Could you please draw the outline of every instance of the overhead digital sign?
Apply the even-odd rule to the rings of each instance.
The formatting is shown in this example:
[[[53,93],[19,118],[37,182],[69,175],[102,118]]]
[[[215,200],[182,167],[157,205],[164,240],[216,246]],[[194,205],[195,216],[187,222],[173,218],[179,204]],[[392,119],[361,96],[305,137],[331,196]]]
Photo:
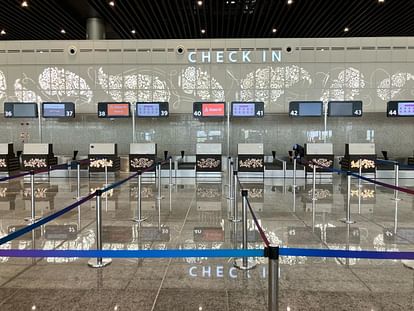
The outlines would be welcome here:
[[[231,105],[231,116],[234,117],[258,117],[260,118],[264,116],[264,103],[262,102],[232,102]]]
[[[289,103],[289,116],[294,117],[321,117],[323,113],[323,108],[322,110],[323,105],[322,101],[293,101]]]
[[[6,103],[5,101],[4,106],[4,117],[9,118],[37,118],[38,116],[38,112],[37,103]]]
[[[137,102],[136,105],[136,116],[145,118],[146,117],[154,118],[157,117],[168,117],[169,113],[169,103],[167,102]]]
[[[102,103],[98,103],[98,117],[101,118],[129,118],[130,116],[130,103],[126,102],[111,103],[107,102],[100,102]]]
[[[196,102],[194,103],[193,104],[193,113],[194,117],[200,118],[211,117],[215,117],[217,118],[224,117],[226,112],[225,106],[226,106],[224,102]]]
[[[328,104],[328,116],[333,117],[361,117],[362,115],[362,101],[329,101]]]
[[[414,115],[414,100],[412,101],[391,101],[387,103],[387,116],[390,117],[413,117]]]
[[[74,103],[69,102],[63,103],[65,102],[45,102],[43,103],[42,104],[42,116],[45,118],[74,118],[75,116],[75,107]]]

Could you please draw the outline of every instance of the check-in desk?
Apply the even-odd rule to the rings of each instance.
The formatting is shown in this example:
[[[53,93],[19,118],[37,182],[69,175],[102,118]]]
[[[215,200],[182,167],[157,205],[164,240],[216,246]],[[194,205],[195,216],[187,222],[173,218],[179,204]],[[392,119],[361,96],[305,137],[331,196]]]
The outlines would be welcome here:
[[[237,168],[239,172],[245,173],[244,175],[256,177],[258,172],[262,177],[264,173],[264,151],[263,144],[259,143],[260,144],[250,143],[242,143],[238,145],[238,155]]]
[[[88,156],[89,162],[89,172],[105,172],[105,167],[107,167],[108,172],[118,172],[120,169],[120,158],[117,153],[117,144],[109,143],[94,143],[89,145],[89,152]]]
[[[174,165],[175,169],[175,176],[178,177],[195,177],[196,175],[195,168],[196,170],[196,155],[185,155],[185,151],[181,151],[181,155],[177,157],[176,157]]]
[[[53,144],[33,143],[27,143],[23,145],[22,162],[22,170],[30,170],[46,168],[57,164],[57,157],[54,156],[53,151]]]
[[[341,162],[341,169],[346,171],[359,172],[359,166],[362,165],[362,173],[375,173],[376,168],[376,164],[375,162],[376,158],[375,145],[374,143],[350,143],[345,145],[345,154]]]
[[[197,143],[196,148],[196,174],[200,175],[220,177],[222,169],[222,145],[219,143]]]
[[[333,148],[333,144],[329,143],[306,143],[304,147],[305,147],[305,154],[304,159],[307,172],[313,172],[313,164],[316,164],[316,172],[322,172],[331,174],[331,169],[333,169],[334,159]]]
[[[157,145],[154,143],[130,143],[129,162],[129,168],[130,172],[136,172],[145,169],[149,171],[148,168],[152,167],[151,171],[155,171],[156,158],[157,152]]]
[[[10,172],[15,171],[20,169],[20,165],[19,160],[15,155],[13,149],[13,144],[9,143],[3,143],[5,144],[0,144],[0,172]]]

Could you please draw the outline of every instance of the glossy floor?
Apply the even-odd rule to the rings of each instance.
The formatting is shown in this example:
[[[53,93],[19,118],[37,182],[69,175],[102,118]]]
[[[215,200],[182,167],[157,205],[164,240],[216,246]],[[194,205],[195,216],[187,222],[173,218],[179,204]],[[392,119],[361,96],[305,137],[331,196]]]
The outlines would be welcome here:
[[[111,265],[102,269],[88,268],[87,259],[71,258],[49,258],[45,259],[1,258],[0,269],[0,310],[267,310],[267,261],[262,258],[258,259],[256,268],[246,273],[233,268],[233,258],[223,259],[192,258],[176,259],[114,259]],[[298,187],[292,187],[292,179],[242,180],[243,187],[249,190],[251,204],[272,243],[290,247],[387,250],[412,250],[414,242],[414,201],[412,196],[399,192],[400,201],[393,201],[394,192],[381,187],[363,183],[360,188],[354,179],[351,189],[351,206],[352,218],[356,223],[348,227],[338,220],[346,215],[346,179],[336,176],[317,180],[315,192],[316,201],[312,202],[312,180],[298,180]],[[112,191],[103,200],[103,241],[105,249],[214,249],[240,247],[241,224],[228,221],[231,211],[227,194],[226,179],[179,179],[174,186],[168,186],[168,179],[163,180],[161,201],[156,200],[157,192],[153,179],[144,180],[142,192],[142,214],[149,218],[139,226],[130,221],[136,214],[136,180],[131,181]],[[353,260],[320,258],[282,257],[280,268],[280,310],[414,310],[414,272],[397,260]],[[92,200],[38,230],[0,247],[26,249],[95,249],[95,201]],[[30,182],[20,181],[0,184],[0,228],[2,236],[27,224],[23,218],[30,216]],[[37,181],[35,187],[37,216],[46,216],[72,203],[76,194],[76,179],[54,178]],[[102,177],[89,179],[83,177],[81,191],[83,195],[103,185]],[[262,248],[263,244],[249,215],[249,247]],[[410,189],[414,184],[413,179],[400,182]],[[121,179],[129,175],[121,175],[116,179]]]

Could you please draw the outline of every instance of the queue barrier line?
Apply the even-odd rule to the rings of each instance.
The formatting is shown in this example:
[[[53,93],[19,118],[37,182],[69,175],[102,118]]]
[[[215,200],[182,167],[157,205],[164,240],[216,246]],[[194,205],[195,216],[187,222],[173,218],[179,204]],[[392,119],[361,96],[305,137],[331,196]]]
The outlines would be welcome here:
[[[96,196],[96,191],[91,193],[68,206],[52,214],[40,219],[25,227],[9,234],[7,236],[0,238],[0,245],[1,245],[21,236],[51,221],[64,214],[86,202],[92,198]]]
[[[55,219],[86,202],[96,196],[97,192],[97,191],[91,193],[68,206],[52,214],[38,220],[28,226],[11,233],[4,237],[0,238],[0,245],[1,245],[21,236],[28,233],[33,230]],[[120,185],[136,176],[141,172],[141,173],[151,169],[152,166],[148,168],[134,174],[125,179],[120,181],[121,182],[116,182],[101,190],[101,193],[108,191]]]
[[[405,260],[414,260],[414,252],[380,251],[361,251],[349,250],[327,249],[321,249],[273,247],[262,249],[201,249],[196,250],[188,249],[147,250],[51,250],[35,250],[5,249],[0,249],[0,257],[18,257],[35,258],[50,257],[73,258],[73,257],[84,258],[179,258],[200,257],[211,258],[229,258],[252,257],[267,257],[282,256],[305,257],[336,258],[368,259]]]

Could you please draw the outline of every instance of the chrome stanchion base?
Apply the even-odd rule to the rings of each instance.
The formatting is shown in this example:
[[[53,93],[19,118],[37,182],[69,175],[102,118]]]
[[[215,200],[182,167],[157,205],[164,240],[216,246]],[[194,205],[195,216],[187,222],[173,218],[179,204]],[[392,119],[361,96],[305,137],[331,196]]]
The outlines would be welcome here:
[[[88,266],[92,268],[100,268],[110,265],[112,261],[112,259],[108,258],[102,258],[101,261],[98,261],[98,258],[93,258],[88,261]]]
[[[357,222],[352,220],[348,220],[345,218],[338,220],[346,224],[354,224]]]
[[[38,216],[37,215],[34,219],[30,217],[25,217],[24,220],[32,223],[42,218],[43,217]]]
[[[319,199],[315,198],[310,199],[313,201],[317,201]]]
[[[235,259],[234,262],[233,266],[238,269],[241,270],[249,270],[254,269],[257,265],[257,261],[253,258],[248,258],[247,263],[247,265],[244,265],[243,262],[243,258],[237,258],[239,259]]]
[[[404,267],[411,269],[414,269],[414,260],[401,260],[402,263]]]
[[[393,198],[391,200],[396,201],[400,201],[403,199],[399,198]]]
[[[157,196],[156,199],[159,200],[165,199],[164,198],[164,196]]]
[[[136,223],[140,223],[147,220],[148,218],[149,217],[144,217],[140,218],[137,217],[133,218],[130,220]]]

